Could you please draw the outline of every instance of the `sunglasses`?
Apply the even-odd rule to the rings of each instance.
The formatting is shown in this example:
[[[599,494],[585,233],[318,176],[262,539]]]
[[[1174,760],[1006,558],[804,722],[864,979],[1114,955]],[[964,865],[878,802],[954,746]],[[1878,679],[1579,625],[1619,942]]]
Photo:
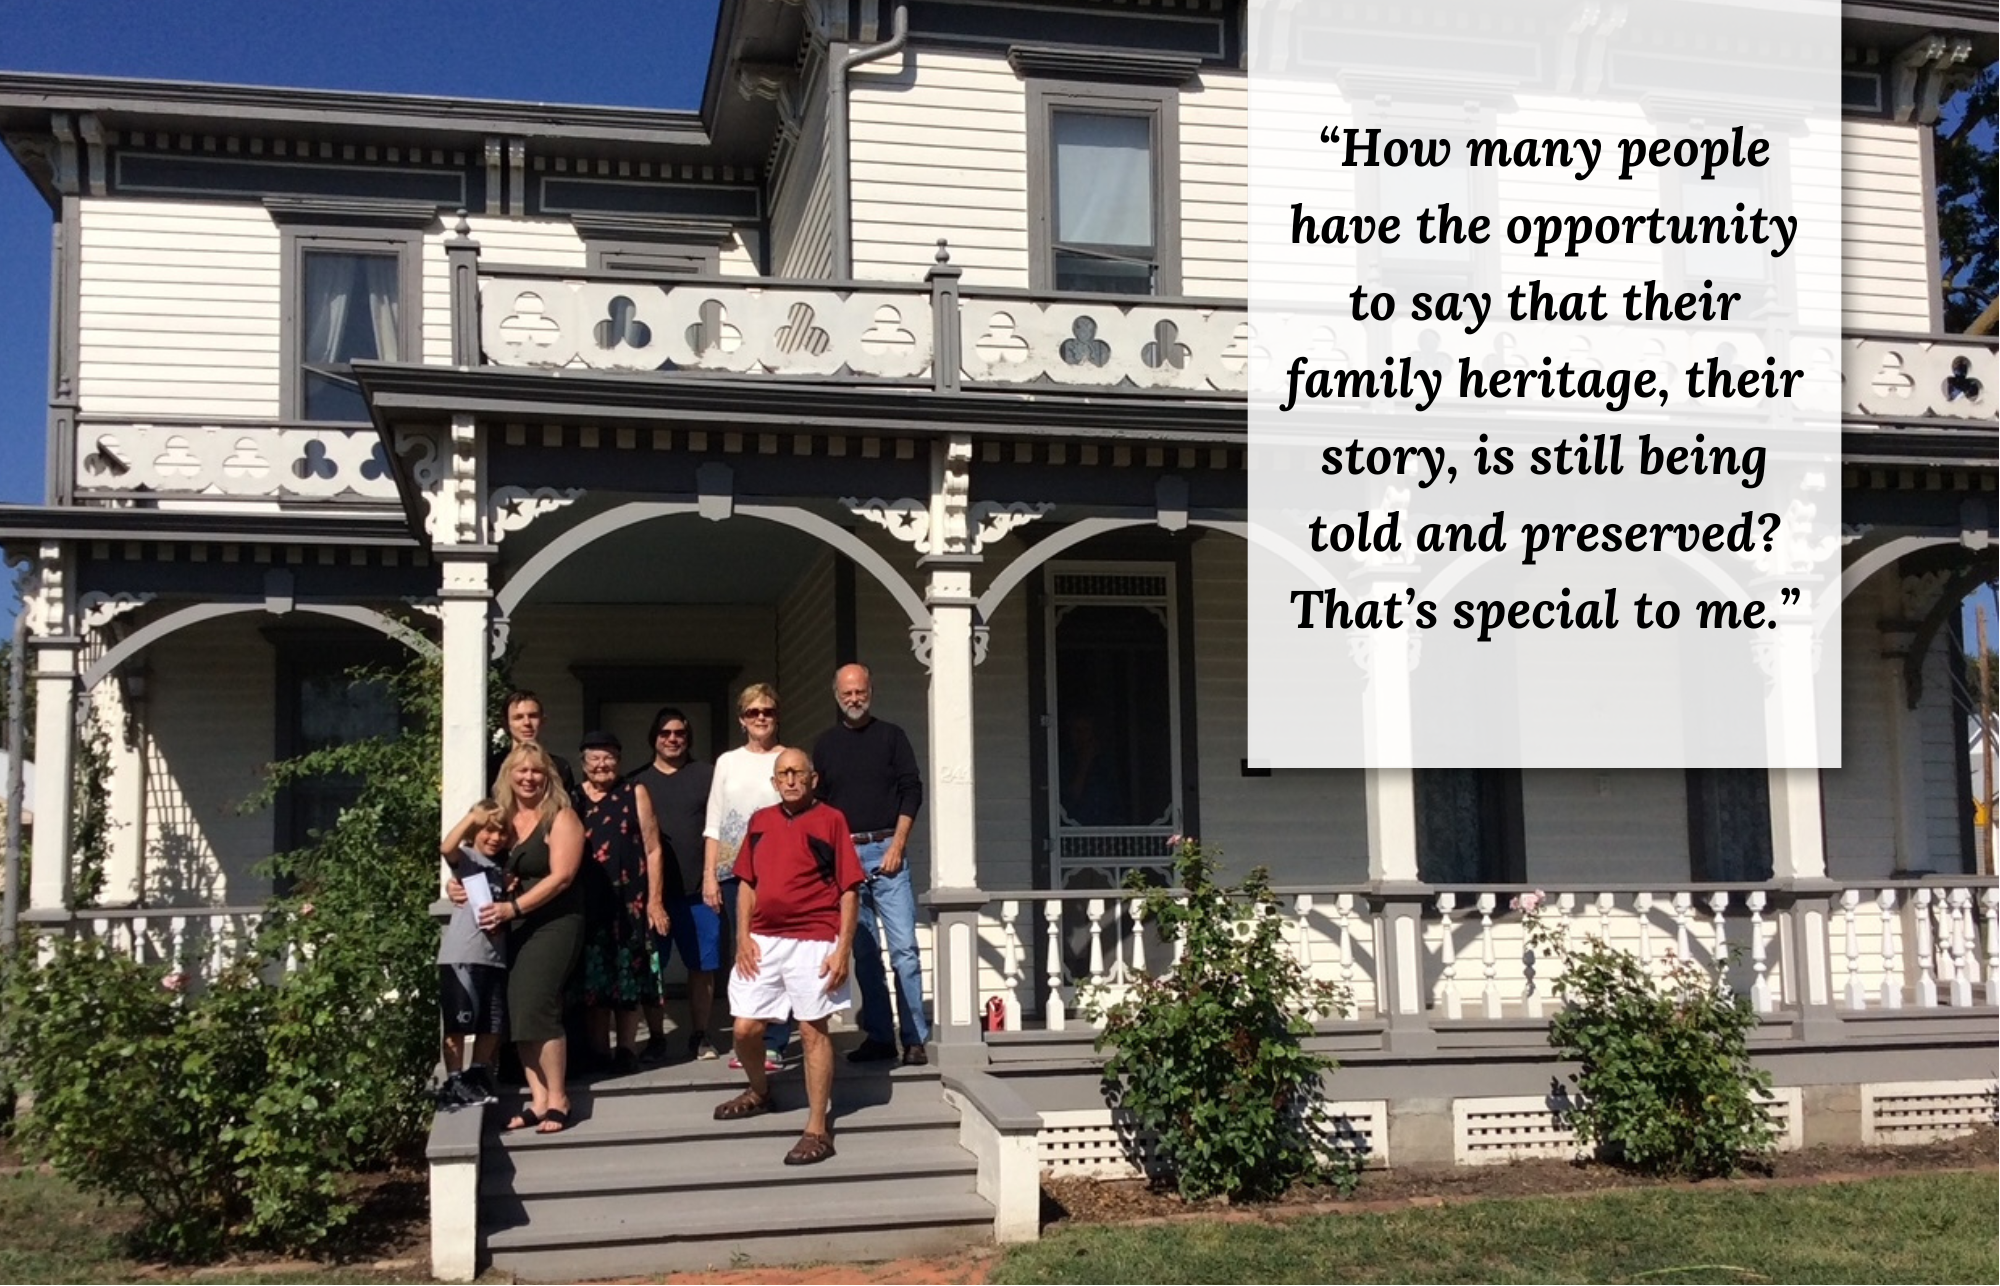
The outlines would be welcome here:
[[[767,707],[754,707],[742,711],[740,717],[747,719],[768,719],[775,718],[778,712],[775,708]]]
[[[656,730],[653,734],[654,739],[687,739],[690,735],[687,729],[673,729],[669,728]]]

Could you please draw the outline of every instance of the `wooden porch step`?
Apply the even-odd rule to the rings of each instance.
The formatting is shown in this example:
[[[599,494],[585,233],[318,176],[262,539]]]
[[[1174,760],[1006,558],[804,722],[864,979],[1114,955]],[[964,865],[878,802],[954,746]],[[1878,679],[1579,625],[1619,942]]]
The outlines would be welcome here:
[[[716,1063],[684,1064],[573,1087],[573,1126],[558,1135],[500,1131],[512,1104],[488,1108],[481,1162],[479,1207],[483,1248],[492,1267],[526,1280],[572,1280],[761,1264],[883,1259],[954,1252],[990,1239],[994,1210],[977,1192],[977,1159],[958,1145],[959,1113],[945,1102],[940,1077],[932,1068],[839,1067],[831,1122],[838,1154],[815,1167],[788,1167],[782,1160],[806,1122],[805,1094],[796,1065],[771,1078],[779,1110],[735,1121],[714,1121],[714,1107],[744,1089],[743,1074]]]

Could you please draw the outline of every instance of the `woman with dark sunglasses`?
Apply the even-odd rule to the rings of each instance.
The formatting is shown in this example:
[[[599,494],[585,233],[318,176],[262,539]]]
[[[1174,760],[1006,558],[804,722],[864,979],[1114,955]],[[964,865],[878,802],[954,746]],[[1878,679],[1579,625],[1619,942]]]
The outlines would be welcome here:
[[[773,782],[777,761],[784,748],[778,741],[779,703],[776,691],[770,684],[754,683],[743,689],[738,698],[739,718],[747,743],[718,757],[708,799],[705,838],[703,897],[709,906],[720,912],[726,932],[732,932],[731,946],[722,959],[725,971],[733,966],[736,897],[739,885],[733,873],[737,852],[752,816],[760,809],[778,804],[780,798]],[[782,1070],[783,1052],[792,1032],[790,1023],[771,1023],[766,1032],[766,1071]]]

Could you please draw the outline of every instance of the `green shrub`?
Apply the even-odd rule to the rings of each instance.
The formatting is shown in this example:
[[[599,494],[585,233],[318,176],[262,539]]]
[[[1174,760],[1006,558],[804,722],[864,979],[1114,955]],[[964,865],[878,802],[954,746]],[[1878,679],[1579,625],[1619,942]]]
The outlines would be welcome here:
[[[439,741],[437,666],[429,661],[383,676],[412,720],[404,734],[320,750],[273,768],[262,803],[287,782],[334,774],[360,783],[358,797],[308,848],[273,859],[273,871],[292,882],[292,894],[268,908],[253,945],[218,978],[197,989],[173,966],[137,965],[91,942],[62,942],[45,965],[15,961],[1,1012],[7,1049],[34,1106],[19,1124],[23,1142],[81,1188],[136,1200],[149,1216],[139,1236],[148,1251],[182,1259],[210,1257],[239,1243],[293,1250],[320,1245],[353,1215],[345,1192],[350,1173],[385,1166],[420,1143],[431,1113],[426,1087],[438,1053],[434,960]]]
[[[1106,1019],[1097,1047],[1112,1050],[1104,1069],[1108,1092],[1156,1141],[1155,1157],[1186,1198],[1256,1199],[1276,1195],[1296,1180],[1323,1177],[1351,1186],[1353,1165],[1321,1135],[1321,1077],[1335,1069],[1335,1060],[1304,1049],[1313,1015],[1344,1012],[1349,1000],[1339,986],[1310,979],[1287,943],[1287,921],[1262,868],[1254,869],[1238,889],[1217,885],[1213,860],[1196,841],[1178,842],[1174,870],[1179,889],[1144,888],[1144,919],[1167,941],[1184,943],[1180,962],[1170,973],[1140,975],[1120,999],[1103,990],[1086,996],[1086,1006]]]
[[[1751,1063],[1747,1039],[1759,1021],[1747,1000],[1732,993],[1724,978],[1727,958],[1711,970],[1690,959],[1671,958],[1664,975],[1656,975],[1631,953],[1587,935],[1579,948],[1537,914],[1538,895],[1526,901],[1529,938],[1537,950],[1560,959],[1562,970],[1552,989],[1563,1007],[1550,1021],[1549,1044],[1581,1067],[1573,1078],[1580,1099],[1568,1115],[1580,1140],[1602,1148],[1612,1159],[1649,1173],[1696,1178],[1734,1174],[1746,1159],[1770,1152],[1777,1133],[1766,1111],[1772,1078]]]

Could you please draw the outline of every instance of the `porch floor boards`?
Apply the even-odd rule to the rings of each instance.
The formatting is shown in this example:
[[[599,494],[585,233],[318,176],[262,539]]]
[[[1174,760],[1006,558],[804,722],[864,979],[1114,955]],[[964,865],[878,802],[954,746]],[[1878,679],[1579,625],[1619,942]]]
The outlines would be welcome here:
[[[845,1063],[858,1035],[836,1032],[837,1064],[832,1127],[837,1154],[819,1165],[788,1168],[782,1159],[805,1125],[806,1103],[798,1049],[771,1079],[777,1111],[735,1121],[715,1121],[713,1107],[744,1089],[744,1076],[721,1061],[684,1062],[573,1084],[572,1127],[556,1135],[501,1131],[517,1102],[510,1098],[487,1109],[480,1172],[480,1229],[485,1261],[523,1280],[560,1280],[824,1260],[870,1260],[954,1252],[990,1239],[994,1210],[976,1191],[976,1160],[958,1144],[959,1116],[945,1101],[935,1069]]]

